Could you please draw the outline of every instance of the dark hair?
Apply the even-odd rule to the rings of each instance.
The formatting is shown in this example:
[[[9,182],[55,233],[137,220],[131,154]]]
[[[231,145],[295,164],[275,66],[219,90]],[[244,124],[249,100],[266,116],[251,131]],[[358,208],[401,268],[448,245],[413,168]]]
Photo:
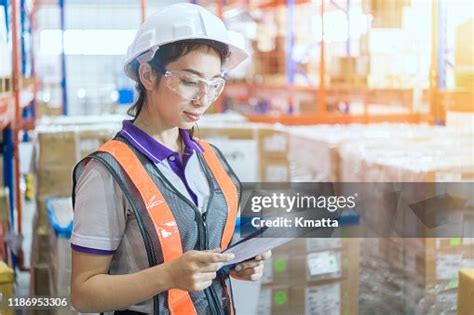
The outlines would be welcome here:
[[[206,46],[210,49],[214,49],[219,55],[222,63],[229,57],[229,47],[225,44],[211,40],[201,39],[195,39],[191,40],[183,40],[163,45],[157,50],[152,60],[148,62],[152,67],[152,70],[155,63],[165,67],[170,63],[191,52]],[[135,87],[136,87],[138,93],[138,97],[134,104],[128,109],[127,114],[135,118],[138,116],[142,109],[146,98],[146,91],[144,86],[139,79],[139,62],[136,60],[132,62],[131,66],[138,79]],[[157,82],[160,83],[160,77]]]

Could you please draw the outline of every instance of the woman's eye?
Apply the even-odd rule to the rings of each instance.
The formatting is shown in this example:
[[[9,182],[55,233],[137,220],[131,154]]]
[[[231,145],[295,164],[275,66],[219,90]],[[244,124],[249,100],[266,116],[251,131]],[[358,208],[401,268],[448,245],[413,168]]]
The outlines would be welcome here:
[[[197,81],[187,78],[182,78],[181,81],[184,84],[190,86],[195,86],[199,83]]]

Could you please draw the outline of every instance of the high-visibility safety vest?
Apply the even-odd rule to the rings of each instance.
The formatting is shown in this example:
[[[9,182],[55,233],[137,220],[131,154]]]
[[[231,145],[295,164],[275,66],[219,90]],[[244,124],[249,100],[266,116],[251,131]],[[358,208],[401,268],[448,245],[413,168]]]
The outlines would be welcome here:
[[[91,159],[101,162],[110,172],[123,191],[135,213],[145,245],[150,266],[175,260],[187,250],[196,249],[205,250],[217,245],[223,250],[228,247],[233,236],[238,207],[240,188],[235,176],[220,152],[203,140],[198,140],[205,152],[197,154],[202,166],[207,172],[211,193],[209,205],[213,204],[212,209],[215,222],[210,217],[206,217],[208,210],[201,214],[197,208],[176,191],[170,190],[170,184],[152,163],[123,138],[118,135],[115,139],[107,142],[77,165],[74,171],[74,185],[78,179],[85,164]],[[215,279],[210,287],[202,292],[189,292],[174,288],[153,298],[154,314],[169,313],[175,315],[210,313],[215,314],[234,314],[232,299],[225,285],[225,279]],[[209,309],[204,310],[199,302],[205,295]],[[197,223],[198,237],[193,237],[193,223]],[[185,203],[195,210],[196,220],[189,208],[183,207]],[[159,305],[163,305],[166,300],[166,309],[161,309]],[[213,238],[209,239],[209,231],[213,231]],[[178,217],[181,222],[181,230],[177,221]],[[207,225],[212,225],[212,229],[208,230]],[[167,295],[161,302],[159,298]],[[220,208],[218,213],[214,207]],[[216,235],[216,229],[221,231]],[[73,203],[75,198],[73,191]],[[189,231],[185,230],[189,226]]]

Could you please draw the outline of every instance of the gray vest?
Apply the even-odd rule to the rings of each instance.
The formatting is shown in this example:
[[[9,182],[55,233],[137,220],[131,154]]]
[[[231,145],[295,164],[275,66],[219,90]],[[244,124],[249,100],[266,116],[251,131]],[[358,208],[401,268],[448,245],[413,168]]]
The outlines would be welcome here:
[[[223,194],[204,158],[201,153],[197,153],[201,166],[205,172],[211,190],[207,210],[201,214],[198,208],[188,199],[179,192],[147,157],[137,150],[123,137],[117,135],[114,139],[126,143],[133,151],[142,163],[155,184],[161,192],[173,214],[180,232],[183,252],[191,250],[205,250],[220,247],[221,240],[227,217],[227,205]],[[145,245],[150,267],[163,263],[163,257],[159,240],[154,227],[140,196],[137,190],[119,164],[110,154],[103,152],[94,152],[77,164],[73,173],[73,205],[75,201],[75,186],[88,160],[93,159],[101,163],[106,167],[120,187],[129,202],[136,217]],[[188,292],[198,314],[230,314],[232,291],[228,290],[226,282],[227,276],[218,274],[209,288],[199,292]],[[236,186],[240,199],[241,191],[240,182],[220,151],[216,147],[212,146],[221,164]],[[169,314],[167,303],[167,291],[153,297],[154,314]]]

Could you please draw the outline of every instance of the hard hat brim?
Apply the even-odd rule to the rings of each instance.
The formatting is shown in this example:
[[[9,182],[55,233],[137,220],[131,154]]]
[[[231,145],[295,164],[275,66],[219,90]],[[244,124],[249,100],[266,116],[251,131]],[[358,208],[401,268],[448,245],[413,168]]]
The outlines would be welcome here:
[[[222,65],[222,72],[228,72],[236,67],[249,57],[249,54],[243,49],[235,45],[227,43],[223,43],[229,46],[229,56],[226,61]],[[138,56],[146,52],[142,52],[142,53],[132,56],[128,58],[124,65],[124,72],[130,79],[134,81],[138,81],[136,74],[131,67],[132,62],[136,60]],[[161,44],[151,48],[158,52],[160,46],[162,46],[168,43],[161,43]],[[175,40],[170,43],[175,42],[182,40],[197,39],[203,39],[201,38],[184,38],[179,40]]]

